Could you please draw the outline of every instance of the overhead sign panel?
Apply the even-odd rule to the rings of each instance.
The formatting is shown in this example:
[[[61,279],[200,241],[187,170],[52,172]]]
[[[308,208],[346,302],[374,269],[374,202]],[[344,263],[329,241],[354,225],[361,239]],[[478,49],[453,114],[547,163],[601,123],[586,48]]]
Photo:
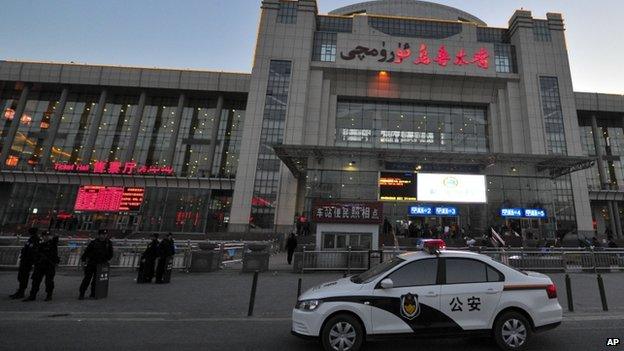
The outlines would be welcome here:
[[[429,202],[464,203],[486,203],[486,183],[485,176],[481,175],[453,174],[419,173],[417,179],[417,195],[418,201]]]

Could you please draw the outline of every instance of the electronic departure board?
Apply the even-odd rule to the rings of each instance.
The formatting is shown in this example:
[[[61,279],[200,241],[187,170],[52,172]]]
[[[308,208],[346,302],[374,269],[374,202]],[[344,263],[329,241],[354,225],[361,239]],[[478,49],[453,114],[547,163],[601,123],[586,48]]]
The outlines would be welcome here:
[[[145,188],[129,187],[86,186],[80,186],[74,208],[75,211],[103,212],[125,212],[138,211],[143,201]]]

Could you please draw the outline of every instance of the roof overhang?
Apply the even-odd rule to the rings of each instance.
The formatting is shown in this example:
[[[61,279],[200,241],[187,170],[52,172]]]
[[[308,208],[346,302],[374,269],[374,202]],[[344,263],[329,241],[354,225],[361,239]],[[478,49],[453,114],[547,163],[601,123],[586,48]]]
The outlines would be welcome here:
[[[483,169],[496,164],[505,164],[534,166],[538,172],[546,172],[550,178],[556,178],[573,172],[591,167],[595,161],[594,157],[535,154],[485,153],[466,153],[395,149],[357,148],[348,147],[299,145],[282,145],[273,146],[275,153],[297,178],[305,173],[309,159],[314,158],[318,160],[331,157],[372,157],[381,161],[396,162],[412,162],[432,164],[445,164],[478,166]]]

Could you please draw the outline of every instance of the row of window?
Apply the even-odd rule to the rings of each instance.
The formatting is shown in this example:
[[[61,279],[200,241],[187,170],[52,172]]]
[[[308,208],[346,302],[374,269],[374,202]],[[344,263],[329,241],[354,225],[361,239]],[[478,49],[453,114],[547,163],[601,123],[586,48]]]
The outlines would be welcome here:
[[[368,22],[369,26],[383,33],[393,36],[397,36],[419,38],[443,39],[462,33],[462,23],[429,21],[416,19],[409,19],[389,18],[368,16]]]

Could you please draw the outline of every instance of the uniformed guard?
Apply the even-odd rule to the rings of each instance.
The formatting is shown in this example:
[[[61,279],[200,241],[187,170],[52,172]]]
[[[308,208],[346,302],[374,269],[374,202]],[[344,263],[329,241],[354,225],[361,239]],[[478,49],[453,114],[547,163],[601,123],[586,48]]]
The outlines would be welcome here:
[[[29,296],[23,301],[34,301],[38,292],[41,283],[45,276],[46,297],[44,301],[51,301],[54,288],[54,280],[56,267],[60,261],[58,254],[58,235],[51,236],[47,230],[42,233],[42,240],[39,246],[34,266],[34,271],[32,277],[32,284]]]
[[[158,234],[153,234],[153,237],[151,241],[148,245],[146,249],[141,256],[142,279],[141,283],[151,283],[154,276],[156,260],[159,256],[159,247]]]
[[[169,279],[163,279],[168,264],[171,259],[175,253],[175,247],[171,232],[170,234],[169,232],[166,237],[160,242],[159,249],[159,258],[157,267],[156,272],[156,283],[165,283],[169,281]]]
[[[17,279],[19,283],[19,286],[16,292],[9,297],[12,299],[19,299],[24,298],[30,276],[31,269],[32,269],[36,259],[36,255],[40,240],[38,233],[38,228],[34,227],[27,230],[30,236],[20,253],[20,261]]]
[[[90,284],[91,286],[90,298],[95,298],[95,286],[97,275],[97,266],[100,264],[107,263],[113,256],[112,242],[108,239],[106,230],[100,230],[98,233],[97,238],[89,243],[80,260],[85,264],[84,271],[84,277],[79,289],[79,298],[80,300],[84,299],[84,295]]]

